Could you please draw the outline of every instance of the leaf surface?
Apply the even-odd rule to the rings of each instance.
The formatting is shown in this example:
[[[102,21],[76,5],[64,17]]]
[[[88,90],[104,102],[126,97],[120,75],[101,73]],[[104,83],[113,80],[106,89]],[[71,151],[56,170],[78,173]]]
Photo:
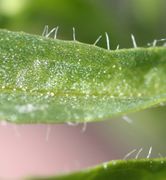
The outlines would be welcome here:
[[[136,111],[150,107],[166,101],[166,47],[141,48],[116,50],[110,51],[91,45],[85,44],[75,41],[71,41],[55,40],[50,38],[18,32],[12,32],[5,30],[0,30],[0,119],[7,120],[11,122],[22,123],[54,123],[96,121],[108,119],[114,116],[120,115]]]
[[[152,159],[146,160],[148,159],[143,159],[141,160],[116,161],[112,161],[108,163],[104,163],[104,164],[99,166],[78,172],[70,174],[54,177],[32,178],[29,180],[40,180],[44,179],[51,180],[126,180],[162,180],[166,179],[166,160],[164,159]]]

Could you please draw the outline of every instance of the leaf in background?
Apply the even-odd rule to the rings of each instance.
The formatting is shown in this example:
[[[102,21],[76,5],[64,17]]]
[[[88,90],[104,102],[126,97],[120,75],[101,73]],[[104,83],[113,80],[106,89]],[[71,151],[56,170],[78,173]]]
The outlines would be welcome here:
[[[38,123],[62,123],[70,121],[77,122],[87,122],[107,119],[113,116],[122,114],[147,108],[160,103],[166,101],[166,47],[126,49],[110,51],[91,45],[84,44],[76,41],[68,41],[56,40],[39,36],[31,35],[23,33],[17,33],[4,30],[0,30],[0,119],[4,119],[12,122],[23,123]]]
[[[166,176],[166,160],[164,159],[153,159],[148,160],[142,159],[144,160],[139,160],[119,161],[112,161],[108,163],[104,163],[103,165],[97,167],[67,175],[54,177],[29,178],[29,179],[34,180],[40,180],[44,179],[51,180],[126,180],[164,180]]]

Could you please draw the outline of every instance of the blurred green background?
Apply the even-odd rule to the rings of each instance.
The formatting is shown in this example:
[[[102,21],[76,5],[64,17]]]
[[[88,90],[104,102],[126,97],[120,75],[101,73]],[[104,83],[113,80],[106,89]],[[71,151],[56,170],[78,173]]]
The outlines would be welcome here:
[[[109,33],[111,41],[111,47],[114,49],[118,43],[122,48],[131,47],[130,34],[133,33],[136,37],[139,46],[143,46],[150,42],[155,38],[159,39],[165,37],[166,27],[165,19],[166,15],[165,6],[166,8],[166,0],[94,0],[21,0],[0,0],[0,27],[12,30],[24,31],[39,34],[41,35],[44,25],[49,25],[50,29],[56,26],[60,26],[59,38],[66,39],[71,39],[72,35],[72,27],[76,27],[77,39],[87,43],[93,43],[97,37],[105,32]],[[104,38],[98,45],[105,47],[105,41]]]
[[[130,36],[132,32],[135,36],[138,46],[146,46],[148,42],[151,42],[155,39],[165,38],[166,30],[166,24],[165,20],[166,16],[166,0],[46,0],[0,0],[0,28],[4,28],[15,31],[24,31],[30,33],[39,34],[41,35],[45,25],[49,25],[50,29],[56,26],[59,26],[58,39],[72,40],[72,27],[75,27],[77,40],[87,43],[94,43],[99,35],[104,35],[98,45],[105,48],[106,44],[105,40],[104,33],[108,32],[110,39],[111,49],[115,49],[119,43],[120,48],[132,47],[132,45]],[[165,144],[166,108],[163,106],[129,115],[129,118],[132,119],[133,123],[128,123],[120,118],[118,118],[108,121],[91,124],[92,128],[94,128],[96,132],[110,147],[114,151],[118,151],[120,155],[133,149],[143,147],[146,155],[150,146],[152,146],[153,150],[152,157],[158,157],[158,152],[165,156],[166,142]]]

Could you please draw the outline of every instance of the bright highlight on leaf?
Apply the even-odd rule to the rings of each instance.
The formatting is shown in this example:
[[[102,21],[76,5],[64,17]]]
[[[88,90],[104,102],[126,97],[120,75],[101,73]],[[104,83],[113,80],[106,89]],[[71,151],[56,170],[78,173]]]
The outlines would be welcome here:
[[[111,118],[113,116],[124,114],[134,111],[141,110],[166,101],[166,48],[162,47],[144,48],[126,49],[110,51],[91,45],[80,43],[76,41],[68,41],[56,40],[39,36],[22,33],[12,32],[4,30],[0,30],[0,119],[20,123],[53,123],[98,121]]]

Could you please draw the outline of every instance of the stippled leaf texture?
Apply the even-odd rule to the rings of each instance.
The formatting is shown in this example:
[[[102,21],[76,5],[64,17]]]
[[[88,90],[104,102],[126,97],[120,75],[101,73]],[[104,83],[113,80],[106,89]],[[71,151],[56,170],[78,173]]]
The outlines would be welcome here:
[[[141,48],[114,50],[110,51],[91,45],[86,44],[75,41],[71,41],[55,40],[50,38],[18,32],[12,32],[5,30],[0,30],[0,119],[7,120],[11,122],[22,123],[50,123],[77,122],[82,122],[97,121],[111,118],[113,116],[124,114],[153,106],[166,101],[166,47]]]
[[[119,161],[112,161],[109,163],[104,163],[104,164],[97,167],[82,171],[66,175],[54,177],[46,178],[47,177],[35,178],[31,178],[28,180],[40,180],[44,179],[51,180],[164,180],[166,176],[166,160],[164,159],[152,159],[148,160],[142,159],[144,160],[139,160]]]

